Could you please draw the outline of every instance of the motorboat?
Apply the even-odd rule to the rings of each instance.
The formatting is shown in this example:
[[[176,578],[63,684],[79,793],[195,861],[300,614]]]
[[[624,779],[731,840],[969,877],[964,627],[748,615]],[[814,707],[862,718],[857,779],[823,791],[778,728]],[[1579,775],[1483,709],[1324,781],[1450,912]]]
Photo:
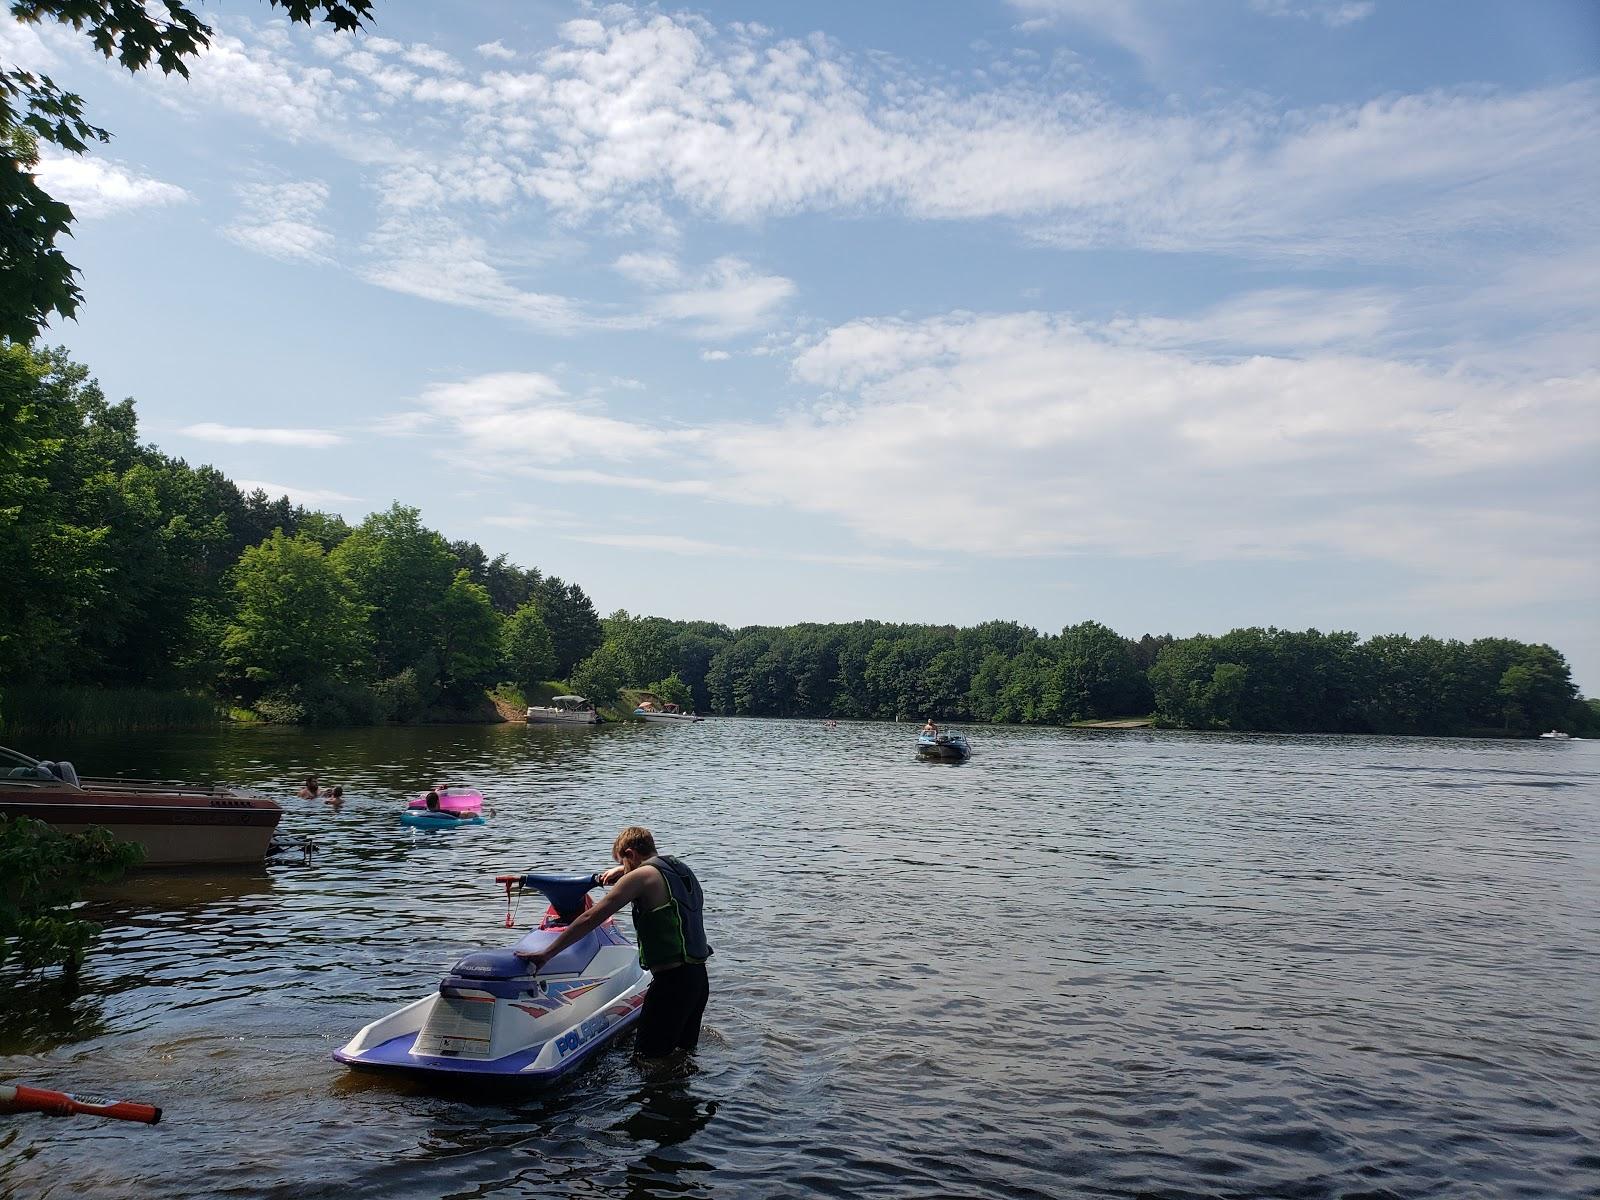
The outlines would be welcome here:
[[[701,722],[703,718],[695,714],[682,712],[676,704],[667,704],[659,708],[649,704],[642,704],[633,711],[634,716],[651,723],[671,724]]]
[[[1540,739],[1561,740],[1571,740],[1570,735],[1562,731],[1552,729],[1539,735]]]
[[[551,698],[548,706],[530,706],[527,710],[527,719],[530,724],[576,724],[589,725],[601,723],[601,718],[593,703],[584,697],[573,695],[564,695]]]
[[[64,833],[79,833],[96,826],[107,828],[118,841],[136,843],[144,849],[143,866],[180,866],[261,863],[273,847],[275,832],[284,812],[277,803],[265,797],[212,785],[199,786],[167,781],[80,777],[71,762],[40,761],[0,746],[0,816],[25,816],[44,821]]]
[[[651,977],[640,966],[637,949],[611,918],[559,953],[535,975],[529,962],[516,954],[546,949],[572,920],[591,905],[592,875],[527,874],[496,877],[507,890],[507,926],[511,924],[512,893],[537,890],[550,902],[538,926],[511,947],[470,952],[452,967],[435,992],[363,1027],[332,1056],[349,1067],[447,1080],[540,1084],[565,1076],[618,1036],[638,1018]]]
[[[932,760],[963,761],[969,757],[971,752],[967,739],[959,733],[940,733],[921,733],[918,738],[917,753],[919,758]]]

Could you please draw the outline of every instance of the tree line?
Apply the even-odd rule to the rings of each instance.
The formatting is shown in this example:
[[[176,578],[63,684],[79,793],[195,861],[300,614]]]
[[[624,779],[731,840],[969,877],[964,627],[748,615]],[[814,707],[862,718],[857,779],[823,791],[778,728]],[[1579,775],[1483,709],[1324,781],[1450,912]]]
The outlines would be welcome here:
[[[619,612],[603,621],[604,643],[574,672],[573,682],[602,697],[631,682],[721,715],[914,719],[1049,725],[1151,714],[1160,725],[1195,729],[1444,735],[1600,731],[1596,703],[1580,701],[1564,657],[1547,645],[1496,638],[1462,641],[1392,635],[1362,640],[1353,633],[1248,628],[1218,636],[1126,638],[1092,620],[1047,635],[1014,622],[994,621],[967,628],[862,622],[731,629],[703,622],[680,622]]]
[[[1050,634],[1007,620],[961,628],[871,621],[745,628],[616,612],[602,621],[580,587],[426,528],[417,510],[397,504],[357,524],[238,487],[211,466],[194,467],[138,440],[134,402],[113,403],[65,352],[0,342],[0,560],[10,564],[13,585],[0,589],[0,688],[31,685],[202,689],[229,705],[281,723],[362,724],[481,714],[486,687],[507,683],[528,692],[555,680],[609,708],[628,687],[716,714],[1054,724],[1151,714],[1159,724],[1196,729],[1418,734],[1581,732],[1597,727],[1594,705],[1580,702],[1564,658],[1550,646],[1490,637],[1473,641],[1242,628],[1220,636],[1126,638],[1093,621]]]
[[[582,588],[425,528],[416,509],[396,505],[352,527],[341,518],[240,489],[212,466],[194,467],[138,440],[134,401],[110,404],[84,367],[58,351],[0,342],[0,560],[9,563],[10,583],[0,590],[0,685],[205,688],[229,704],[275,720],[327,724],[404,721],[483,708],[485,686],[505,681],[527,688],[567,673],[601,645],[600,619]]]

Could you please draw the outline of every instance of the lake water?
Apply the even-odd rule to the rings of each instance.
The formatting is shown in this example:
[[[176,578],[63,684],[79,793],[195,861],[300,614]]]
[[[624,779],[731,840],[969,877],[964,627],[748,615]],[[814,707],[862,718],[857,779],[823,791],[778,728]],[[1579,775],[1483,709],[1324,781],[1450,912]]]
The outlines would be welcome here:
[[[37,746],[84,769],[250,784],[284,800],[285,828],[321,842],[314,863],[226,873],[146,875],[95,898],[90,912],[105,925],[77,1001],[13,1008],[0,1025],[0,1077],[159,1103],[167,1118],[155,1128],[86,1119],[0,1118],[0,1194],[9,1197],[892,1197],[1600,1197],[1600,744],[976,729],[967,765],[917,763],[912,726],[711,719],[697,726],[559,729],[512,726],[310,732],[265,729]],[[482,1103],[344,1070],[327,1057],[362,1024],[428,992],[463,950],[509,942],[497,871],[602,867],[617,828],[639,821],[693,865],[707,887],[714,956],[706,1036],[692,1068],[646,1070],[619,1043],[553,1092]],[[402,797],[437,779],[481,784],[495,810],[486,827],[415,833],[396,820]],[[346,789],[342,813],[290,797],[309,767]]]

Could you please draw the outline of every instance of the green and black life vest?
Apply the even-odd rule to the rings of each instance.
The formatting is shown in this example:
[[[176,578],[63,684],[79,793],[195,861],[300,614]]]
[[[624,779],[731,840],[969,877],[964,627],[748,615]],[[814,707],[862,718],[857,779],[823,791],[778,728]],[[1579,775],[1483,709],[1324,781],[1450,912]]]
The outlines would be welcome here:
[[[655,856],[642,865],[655,867],[667,884],[669,896],[665,903],[655,908],[646,908],[637,900],[633,906],[633,918],[642,966],[651,971],[688,963],[704,963],[713,952],[707,940],[703,923],[703,893],[698,880],[688,867],[673,856]]]

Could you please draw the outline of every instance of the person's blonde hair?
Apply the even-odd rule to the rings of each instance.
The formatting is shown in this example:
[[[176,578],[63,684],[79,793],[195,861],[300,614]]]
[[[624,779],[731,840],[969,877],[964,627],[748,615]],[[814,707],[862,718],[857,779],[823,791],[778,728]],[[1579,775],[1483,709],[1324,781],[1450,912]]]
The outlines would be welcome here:
[[[613,842],[612,858],[620,862],[622,851],[633,848],[644,860],[656,856],[656,848],[653,834],[649,829],[638,826],[630,826],[622,830]]]

